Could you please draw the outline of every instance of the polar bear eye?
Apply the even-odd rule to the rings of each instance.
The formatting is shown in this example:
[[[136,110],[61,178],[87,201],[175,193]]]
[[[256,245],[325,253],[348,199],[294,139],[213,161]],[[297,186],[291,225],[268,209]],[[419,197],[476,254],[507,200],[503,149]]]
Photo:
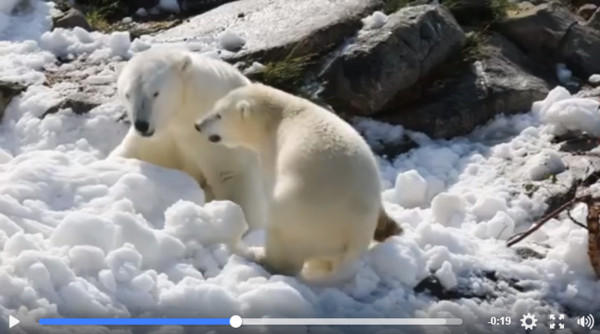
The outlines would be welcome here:
[[[223,117],[219,114],[217,114],[216,117],[217,119],[221,119]]]
[[[130,95],[128,93],[125,95],[128,100],[130,97]]]
[[[154,97],[158,97],[159,93],[158,91],[154,93],[153,96]]]

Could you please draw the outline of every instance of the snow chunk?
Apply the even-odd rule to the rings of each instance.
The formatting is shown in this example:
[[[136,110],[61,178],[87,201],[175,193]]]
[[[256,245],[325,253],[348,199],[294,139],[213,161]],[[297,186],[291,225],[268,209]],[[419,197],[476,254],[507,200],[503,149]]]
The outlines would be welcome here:
[[[235,52],[239,51],[246,43],[246,40],[234,32],[230,30],[225,31],[218,35],[219,45],[220,48],[228,51]]]
[[[442,286],[447,290],[452,290],[458,285],[456,276],[453,270],[452,264],[446,260],[442,265],[441,268],[436,271],[435,274]]]
[[[106,253],[115,247],[115,242],[117,230],[114,224],[110,221],[94,215],[83,213],[71,213],[65,217],[61,223],[56,228],[50,237],[50,243],[55,246],[66,246],[87,245],[97,247]]]
[[[484,197],[478,199],[472,209],[473,214],[475,214],[480,220],[484,220],[489,219],[495,216],[498,211],[504,211],[508,210],[505,199],[494,197]]]
[[[135,15],[136,15],[140,17],[146,17],[148,14],[147,10],[145,8],[141,7],[139,8],[135,11]]]
[[[588,98],[576,98],[564,95],[560,92],[554,93],[554,89],[544,101],[549,100],[538,105],[534,105],[534,110],[539,110],[542,121],[553,126],[553,134],[560,135],[568,131],[583,131],[595,136],[600,136],[600,111],[598,110],[600,106],[600,102],[596,100]]]
[[[393,192],[394,198],[396,203],[406,208],[412,208],[426,205],[428,185],[427,182],[419,173],[419,172],[414,169],[398,174]]]
[[[489,221],[478,224],[475,229],[474,234],[480,238],[485,239],[491,238],[493,239],[506,240],[514,234],[515,223],[513,219],[505,212],[499,211]]]
[[[534,181],[538,181],[543,180],[549,177],[549,176],[558,174],[564,171],[566,167],[560,156],[556,151],[546,150],[542,152],[529,159],[527,163],[528,167],[529,178]]]
[[[109,41],[109,46],[113,55],[121,57],[125,59],[129,57],[129,50],[131,46],[130,34],[126,31],[123,32],[119,31],[111,33]]]
[[[368,255],[374,269],[381,278],[389,282],[401,283],[413,288],[426,274],[425,263],[422,251],[414,241],[406,238],[399,238],[395,237],[391,238],[396,242],[386,242],[379,244],[372,249]],[[394,263],[393,267],[390,263]]]
[[[596,86],[600,85],[600,74],[594,74],[589,77],[588,82],[593,85]]]
[[[242,305],[242,315],[245,317],[259,317],[265,314],[269,314],[275,317],[287,318],[288,317],[313,317],[315,312],[311,304],[302,296],[298,290],[283,282],[280,281],[261,285],[247,292],[240,295],[239,299]],[[270,296],[270,298],[264,298],[264,296]]]
[[[106,261],[110,268],[114,276],[116,282],[129,282],[140,273],[142,258],[141,254],[135,249],[133,245],[127,243],[122,247],[110,252],[106,257]]]
[[[462,197],[454,194],[446,193],[441,193],[433,199],[431,207],[435,220],[439,223],[446,226],[452,226],[458,224],[463,218],[466,211],[465,206],[466,204]]]
[[[264,71],[265,67],[262,63],[254,61],[249,67],[243,70],[243,74],[246,75],[255,74]]]
[[[567,67],[566,64],[562,63],[558,63],[556,66],[556,74],[558,79],[560,83],[565,84],[565,85],[571,83],[572,73]]]
[[[166,220],[164,230],[165,232],[178,238],[185,242],[196,242],[202,245],[209,245],[217,243],[225,243],[232,246],[236,244],[241,238],[247,227],[243,212],[238,205],[230,201],[212,201],[201,207],[193,203],[185,201],[179,201],[165,211]]]
[[[388,16],[382,12],[380,11],[375,11],[369,16],[362,19],[363,25],[363,29],[369,30],[372,29],[379,29],[383,27],[386,23],[388,20]]]
[[[233,314],[240,314],[240,306],[238,300],[231,293],[221,286],[201,281],[198,278],[186,277],[177,284],[161,293],[159,297],[159,307],[161,316],[184,317],[229,317]]]

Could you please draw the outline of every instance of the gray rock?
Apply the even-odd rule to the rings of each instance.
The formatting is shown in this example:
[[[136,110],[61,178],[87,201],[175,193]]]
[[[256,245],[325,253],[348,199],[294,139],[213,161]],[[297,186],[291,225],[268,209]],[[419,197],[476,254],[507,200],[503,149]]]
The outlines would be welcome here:
[[[18,95],[22,92],[25,91],[26,87],[17,83],[9,82],[0,80],[0,122],[3,118],[4,114],[6,108],[10,103],[14,97]]]
[[[236,1],[234,0],[180,0],[180,3],[183,9],[186,13],[201,13],[209,10],[229,2]]]
[[[463,64],[468,67],[465,71],[455,64],[446,64],[447,67],[455,67],[455,74],[433,81],[421,93],[419,99],[410,103],[411,106],[377,117],[382,120],[390,123],[402,125],[409,129],[423,132],[434,138],[446,138],[469,133],[476,127],[490,120],[500,114],[511,114],[529,111],[533,102],[544,98],[549,90],[548,85],[541,79],[531,74],[530,69],[534,65],[529,63],[529,58],[514,45],[500,35],[492,35],[482,49],[482,59],[469,64]]]
[[[444,7],[424,5],[404,8],[389,16],[387,23],[381,29],[361,30],[353,43],[348,46],[324,70],[321,76],[326,82],[322,97],[328,103],[338,112],[365,115],[375,114],[389,107],[394,101],[445,60],[460,50],[465,40],[465,34],[449,12]]]
[[[560,55],[560,51],[564,37],[573,26],[577,24],[577,17],[567,8],[558,3],[552,2],[532,7],[511,15],[499,24],[499,30],[521,48],[525,50],[532,55],[546,59],[551,58],[552,63],[558,62]]]
[[[80,93],[76,93],[69,96],[56,105],[48,109],[40,118],[44,118],[49,115],[57,112],[63,109],[70,109],[74,113],[79,115],[87,113],[94,108],[102,104],[102,102],[89,96],[85,94]]]
[[[74,8],[70,8],[65,12],[61,15],[53,18],[53,28],[64,28],[68,29],[76,27],[82,28],[88,31],[92,30],[84,14],[80,11]]]
[[[450,1],[441,1],[442,4],[450,3],[449,8],[456,19],[461,25],[469,25],[475,22],[492,19],[494,15],[492,5],[492,0],[452,0]]]
[[[554,1],[549,3],[536,6],[530,9],[511,16],[499,24],[499,29],[508,37],[524,50],[541,61],[553,66],[557,63],[564,62],[577,76],[585,78],[594,73],[600,73],[600,62],[596,61],[600,58],[600,30],[596,28],[593,20],[586,24],[579,21],[577,16],[561,3]]]
[[[195,17],[191,20],[169,30],[158,33],[155,37],[157,41],[198,41],[213,47],[218,46],[218,36],[225,30],[229,30],[243,37],[246,41],[244,48],[235,54],[224,56],[232,61],[254,59],[266,63],[270,61],[283,59],[293,52],[294,56],[301,56],[314,53],[323,54],[343,41],[345,37],[350,36],[361,26],[361,19],[383,5],[383,0],[328,0],[316,1],[307,6],[306,0],[245,0],[230,2]]]

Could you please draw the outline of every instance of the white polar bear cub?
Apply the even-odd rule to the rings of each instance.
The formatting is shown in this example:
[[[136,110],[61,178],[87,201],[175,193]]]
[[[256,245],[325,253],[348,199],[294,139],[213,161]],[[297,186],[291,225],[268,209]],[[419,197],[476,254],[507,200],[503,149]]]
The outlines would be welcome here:
[[[205,191],[207,202],[213,200],[229,200],[241,206],[250,229],[260,228],[266,218],[266,201],[264,195],[264,186],[260,181],[260,170],[258,156],[249,150],[241,148],[234,149],[212,144],[194,130],[193,124],[197,118],[207,113],[217,100],[235,88],[250,84],[249,80],[235,68],[226,62],[182,50],[158,48],[138,53],[125,65],[118,79],[118,95],[125,106],[132,126],[119,146],[110,153],[109,158],[118,156],[128,158],[134,158],[165,167],[180,170],[195,178]]]
[[[269,206],[264,257],[258,261],[274,272],[290,275],[299,274],[306,263],[309,271],[313,268],[331,273],[357,259],[361,253],[367,249],[373,239],[382,240],[401,231],[397,224],[386,215],[382,208],[381,187],[376,161],[370,147],[356,130],[336,115],[304,99],[262,84],[252,84],[234,90],[216,103],[212,113],[196,122],[196,129],[212,142],[232,147],[244,146],[258,153],[266,183]]]

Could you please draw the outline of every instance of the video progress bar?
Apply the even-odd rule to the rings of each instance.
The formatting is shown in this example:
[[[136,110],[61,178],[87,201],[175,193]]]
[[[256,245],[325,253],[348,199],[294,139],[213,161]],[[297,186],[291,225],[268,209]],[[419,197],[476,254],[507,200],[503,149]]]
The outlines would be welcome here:
[[[289,326],[309,326],[313,325],[334,326],[341,325],[345,326],[352,325],[400,326],[407,325],[419,326],[462,325],[463,321],[459,318],[242,318],[239,316],[233,316],[230,318],[39,318],[39,325],[86,326],[112,326],[165,325],[196,326],[227,325],[236,328],[243,326],[268,326],[272,325]]]

